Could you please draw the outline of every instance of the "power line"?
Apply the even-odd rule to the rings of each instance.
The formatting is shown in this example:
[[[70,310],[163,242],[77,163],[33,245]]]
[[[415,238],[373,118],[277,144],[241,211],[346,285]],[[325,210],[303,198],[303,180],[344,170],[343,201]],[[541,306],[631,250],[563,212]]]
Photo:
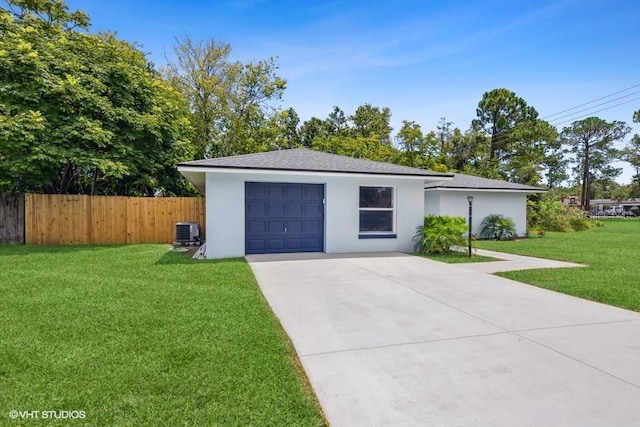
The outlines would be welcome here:
[[[610,97],[637,87],[640,87],[640,84],[636,84],[625,89],[620,90],[584,103],[561,111],[550,115],[543,118],[545,120],[550,118],[576,109],[593,103]]]
[[[592,111],[584,115],[568,119],[554,124],[550,123],[552,126],[557,127],[562,124],[575,121],[592,116],[593,114],[604,111],[626,104],[636,101],[640,100],[640,96],[632,99],[594,111]],[[507,133],[499,134],[493,143],[501,143],[510,139],[511,136]],[[597,105],[604,105],[609,102],[605,102]],[[623,96],[616,99],[621,99],[627,96]],[[486,135],[490,138],[493,137],[490,135]],[[572,116],[576,113],[567,115]],[[636,92],[632,94],[640,93],[640,92]]]
[[[549,121],[549,123],[557,122],[559,120],[569,117],[577,115],[580,113],[614,102],[624,98],[638,94],[640,91],[636,91],[604,102],[590,106],[590,107],[586,108],[567,114],[558,117],[553,120]],[[597,111],[602,111],[601,109]],[[556,115],[558,114],[560,113],[556,113]],[[617,104],[620,105],[622,104]],[[578,107],[573,107],[576,108]],[[587,113],[590,114],[592,113]]]
[[[640,100],[640,97],[639,97],[620,103],[598,110],[590,112],[587,114],[577,117],[562,121],[562,122],[555,123],[554,126],[557,126],[566,123],[578,120],[584,118],[588,117],[596,113],[620,106],[626,104],[630,103],[634,101]]]
[[[606,105],[621,99],[638,94],[640,91],[636,91],[589,107],[566,115],[562,116],[548,122],[551,126],[558,127],[558,126],[566,123],[575,121],[592,116],[594,114],[636,101],[640,99],[640,97],[638,97],[597,110],[593,111],[588,110],[601,106]],[[627,91],[635,88],[640,87],[640,84],[636,84],[626,88],[578,105],[561,111],[545,117],[542,120],[559,115],[596,102]],[[497,137],[494,142],[497,143],[501,143],[511,138],[508,132],[506,133],[497,135]],[[585,111],[590,111],[584,114],[573,118],[573,116]],[[558,122],[556,121],[567,117],[572,117],[562,121]],[[492,138],[491,134],[486,136]]]

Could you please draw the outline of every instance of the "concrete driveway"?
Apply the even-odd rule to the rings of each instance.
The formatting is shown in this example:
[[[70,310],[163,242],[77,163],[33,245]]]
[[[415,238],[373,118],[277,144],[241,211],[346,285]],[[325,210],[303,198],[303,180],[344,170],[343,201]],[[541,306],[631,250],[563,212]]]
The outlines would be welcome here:
[[[252,256],[247,258],[268,301],[290,337],[332,426],[367,426],[384,425],[407,426],[640,426],[640,314],[556,293],[487,274],[477,265],[449,265],[402,254],[336,256]]]

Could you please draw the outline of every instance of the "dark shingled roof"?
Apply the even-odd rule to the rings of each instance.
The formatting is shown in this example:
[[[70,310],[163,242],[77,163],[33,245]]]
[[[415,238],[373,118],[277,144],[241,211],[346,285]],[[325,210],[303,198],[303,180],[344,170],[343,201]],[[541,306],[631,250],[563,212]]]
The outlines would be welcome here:
[[[544,188],[513,183],[501,180],[490,179],[479,177],[455,173],[453,180],[441,181],[435,181],[425,185],[425,189],[434,189],[439,188],[448,189],[454,189],[458,188],[463,189],[500,190],[508,190],[528,192],[543,192],[547,190]]]
[[[396,175],[422,177],[440,177],[446,179],[452,178],[453,174],[440,173],[422,169],[393,164],[349,157],[305,149],[289,149],[283,150],[216,158],[181,163],[177,166],[186,167],[198,167],[222,169],[247,169],[316,172],[385,175]]]

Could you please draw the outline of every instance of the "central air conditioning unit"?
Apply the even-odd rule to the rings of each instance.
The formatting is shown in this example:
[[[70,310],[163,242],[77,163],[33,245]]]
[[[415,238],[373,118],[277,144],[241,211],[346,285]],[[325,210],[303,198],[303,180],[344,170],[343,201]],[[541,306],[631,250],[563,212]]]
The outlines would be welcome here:
[[[200,235],[199,226],[197,223],[189,222],[181,222],[176,224],[176,243],[187,244],[196,244],[200,242]]]

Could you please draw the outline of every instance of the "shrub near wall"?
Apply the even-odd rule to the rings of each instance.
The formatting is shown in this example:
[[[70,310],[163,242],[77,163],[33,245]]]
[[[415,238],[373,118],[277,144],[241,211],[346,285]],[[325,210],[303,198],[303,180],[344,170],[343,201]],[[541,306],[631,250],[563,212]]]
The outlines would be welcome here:
[[[464,218],[455,216],[428,215],[424,217],[424,224],[416,228],[416,234],[413,239],[415,243],[414,250],[419,253],[428,254],[454,252],[456,247],[465,246],[467,243],[467,238],[463,236],[467,230],[467,225]]]
[[[542,200],[539,203],[537,212],[534,223],[535,228],[541,229],[546,231],[569,232],[586,230],[591,228],[595,225],[586,218],[584,212],[578,208],[574,207],[567,207],[559,202],[551,200]]]
[[[513,220],[500,214],[491,214],[484,218],[482,222],[482,229],[479,237],[481,238],[495,240],[508,240],[516,238],[515,224]]]

